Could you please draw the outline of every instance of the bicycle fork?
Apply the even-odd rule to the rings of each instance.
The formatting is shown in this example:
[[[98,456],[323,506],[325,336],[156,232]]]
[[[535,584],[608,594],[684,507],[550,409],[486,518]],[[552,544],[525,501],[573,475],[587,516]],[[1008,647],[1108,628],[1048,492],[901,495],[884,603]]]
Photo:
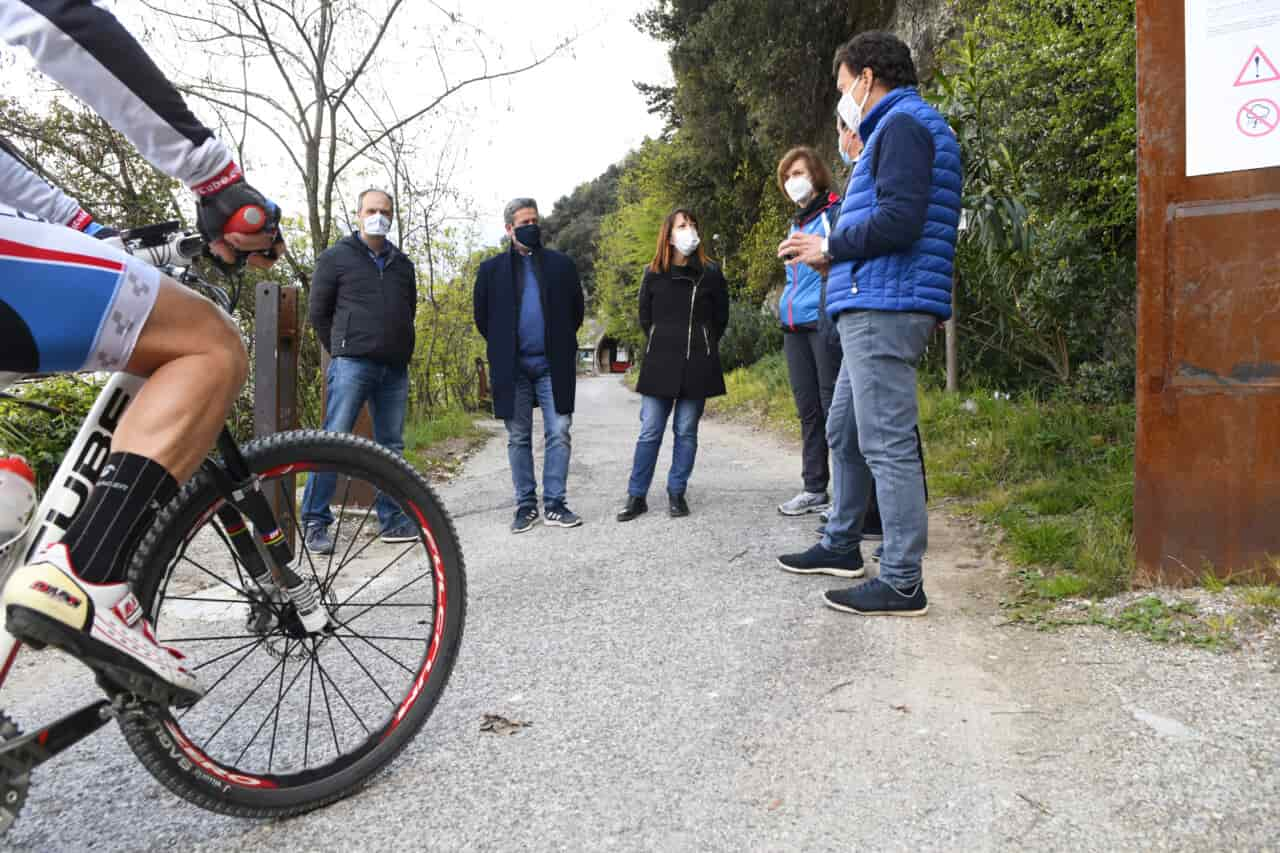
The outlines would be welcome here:
[[[267,597],[269,611],[273,594],[278,592],[287,600],[293,603],[303,629],[308,633],[320,632],[328,622],[328,614],[322,600],[323,592],[316,583],[302,577],[290,568],[294,554],[266,497],[261,490],[260,480],[250,470],[230,432],[225,427],[217,440],[223,461],[221,466],[207,460],[204,464],[225,501],[215,513],[226,531],[237,557],[261,592]],[[267,628],[272,612],[258,612],[251,616],[251,627],[260,632]],[[253,535],[245,523],[246,517],[258,535]]]

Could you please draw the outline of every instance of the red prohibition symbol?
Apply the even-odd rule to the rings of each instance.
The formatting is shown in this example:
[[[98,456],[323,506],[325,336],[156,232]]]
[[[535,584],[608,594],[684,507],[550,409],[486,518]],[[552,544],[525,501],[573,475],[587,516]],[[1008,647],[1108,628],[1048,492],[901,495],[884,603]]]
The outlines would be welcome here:
[[[1255,98],[1244,104],[1239,110],[1237,116],[1237,128],[1246,136],[1255,138],[1265,136],[1275,130],[1280,121],[1280,106],[1270,99],[1262,98]]]

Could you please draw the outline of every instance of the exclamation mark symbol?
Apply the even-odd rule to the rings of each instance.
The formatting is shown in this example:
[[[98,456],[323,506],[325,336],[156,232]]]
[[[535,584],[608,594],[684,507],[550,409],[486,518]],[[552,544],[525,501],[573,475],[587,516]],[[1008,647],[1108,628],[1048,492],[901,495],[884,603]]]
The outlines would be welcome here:
[[[1255,68],[1255,78],[1260,78],[1260,56],[1256,55],[1254,56]]]

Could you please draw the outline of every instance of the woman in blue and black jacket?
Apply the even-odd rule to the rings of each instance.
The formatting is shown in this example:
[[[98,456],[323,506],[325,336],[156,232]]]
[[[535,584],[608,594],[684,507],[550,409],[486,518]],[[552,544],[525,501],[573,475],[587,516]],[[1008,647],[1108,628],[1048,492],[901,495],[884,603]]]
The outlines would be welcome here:
[[[826,269],[799,264],[785,268],[787,280],[779,301],[779,317],[784,333],[784,348],[793,395],[801,425],[803,490],[777,508],[782,515],[795,516],[827,510],[829,470],[825,425],[840,361],[838,349],[829,346],[824,313]],[[789,233],[803,232],[827,237],[839,208],[840,197],[830,191],[833,182],[830,170],[813,149],[805,145],[790,149],[779,162],[776,175],[779,188],[798,208]]]

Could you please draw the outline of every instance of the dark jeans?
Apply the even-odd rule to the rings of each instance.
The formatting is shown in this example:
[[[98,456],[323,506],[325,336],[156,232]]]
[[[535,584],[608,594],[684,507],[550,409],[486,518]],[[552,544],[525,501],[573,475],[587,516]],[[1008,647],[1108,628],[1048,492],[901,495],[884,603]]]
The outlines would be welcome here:
[[[839,353],[830,346],[827,329],[784,333],[784,349],[792,392],[801,425],[802,441],[802,475],[805,492],[820,493],[827,491],[830,475],[826,434],[826,421],[840,364]]]
[[[633,465],[628,487],[628,494],[633,497],[645,497],[653,477],[667,422],[673,410],[675,414],[673,426],[674,440],[671,468],[668,475],[667,488],[669,494],[684,494],[696,459],[698,426],[705,407],[705,399],[669,399],[643,395],[641,410],[641,430],[635,449]]]
[[[508,455],[517,506],[523,508],[537,507],[537,485],[532,448],[533,412],[535,400],[542,413],[544,439],[543,498],[544,509],[563,506],[566,499],[567,477],[570,463],[572,415],[556,413],[550,367],[542,360],[535,363],[522,363],[517,365],[515,380],[515,400],[513,416],[504,421],[508,435]]]
[[[388,366],[364,358],[336,357],[328,365],[324,430],[336,432],[351,432],[362,407],[368,402],[373,423],[373,437],[376,442],[398,454],[403,454],[403,434],[409,387],[407,366]],[[303,524],[320,523],[327,527],[334,520],[329,506],[336,488],[336,475],[332,473],[313,473],[308,478],[303,500]],[[403,519],[403,513],[393,501],[379,493],[375,501],[375,508],[383,531],[390,529]]]

